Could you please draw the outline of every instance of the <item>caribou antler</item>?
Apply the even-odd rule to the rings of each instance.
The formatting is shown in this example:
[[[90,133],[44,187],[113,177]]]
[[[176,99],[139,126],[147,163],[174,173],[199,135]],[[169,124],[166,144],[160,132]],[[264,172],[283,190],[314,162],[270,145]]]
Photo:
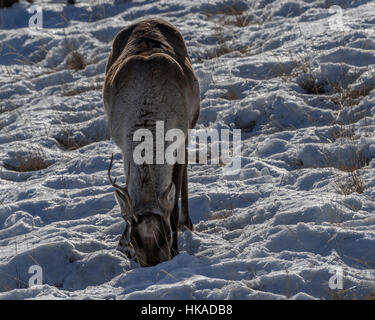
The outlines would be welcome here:
[[[126,188],[119,186],[121,185],[116,184],[116,182],[117,178],[116,177],[113,181],[110,174],[110,172],[112,168],[114,155],[112,153],[110,164],[108,170],[108,177],[110,181],[112,186],[116,188],[125,193],[128,193],[127,188],[128,181],[129,179],[130,164],[129,162],[128,172],[127,183],[125,187]]]
[[[131,197],[130,196],[128,190],[128,186],[130,175],[130,161],[128,165],[127,180],[125,187],[122,187],[116,183],[117,178],[116,177],[113,181],[110,174],[110,173],[113,163],[113,159],[114,157],[112,153],[110,164],[108,170],[108,177],[110,182],[112,186],[116,188],[118,191],[117,195],[122,198],[125,202],[126,206],[126,212],[125,210],[121,212],[122,215],[125,220],[129,220],[126,218],[130,218],[135,215],[134,214]]]

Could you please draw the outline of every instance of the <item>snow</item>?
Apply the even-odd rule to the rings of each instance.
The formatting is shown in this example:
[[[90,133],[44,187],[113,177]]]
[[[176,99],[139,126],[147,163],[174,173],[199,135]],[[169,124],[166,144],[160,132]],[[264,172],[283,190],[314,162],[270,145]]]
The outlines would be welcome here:
[[[369,298],[375,291],[375,137],[373,133],[375,126],[375,4],[369,0],[252,0],[196,0],[181,2],[176,0],[80,1],[74,6],[66,6],[64,1],[33,1],[43,7],[43,29],[31,30],[28,26],[30,4],[24,1],[7,9],[0,9],[1,28],[0,39],[0,224],[0,299],[300,299]],[[196,164],[189,167],[190,211],[195,230],[179,233],[180,254],[170,261],[148,268],[142,268],[115,249],[125,226],[106,175],[111,155],[115,158],[112,174],[124,183],[121,152],[110,139],[104,115],[101,90],[106,60],[110,51],[113,37],[125,26],[145,17],[161,17],[176,25],[184,36],[201,88],[201,113],[197,129],[241,129],[241,169],[231,173],[230,164]],[[358,169],[364,189],[361,194],[357,188],[348,194],[339,194],[337,186],[346,180],[353,187],[349,169]],[[73,50],[79,52],[88,64],[83,70],[68,69],[68,54]],[[43,160],[45,169],[19,172],[15,170],[28,158]],[[42,285],[29,286],[29,267],[38,264],[43,270]],[[343,270],[343,289],[329,287],[335,270]],[[244,13],[249,23],[241,27],[236,25],[237,16],[228,14],[228,7]]]

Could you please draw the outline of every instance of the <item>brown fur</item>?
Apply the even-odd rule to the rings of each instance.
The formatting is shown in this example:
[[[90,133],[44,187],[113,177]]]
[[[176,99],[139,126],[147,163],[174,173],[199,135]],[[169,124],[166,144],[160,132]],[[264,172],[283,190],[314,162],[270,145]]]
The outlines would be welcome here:
[[[114,40],[112,50],[108,59],[106,67],[106,80],[103,95],[105,96],[109,94],[110,87],[115,85],[115,79],[119,77],[119,73],[124,70],[124,66],[135,56],[142,56],[146,58],[156,53],[162,54],[177,63],[182,69],[184,77],[187,77],[189,82],[195,84],[195,91],[199,86],[198,81],[194,73],[187,51],[185,43],[179,31],[173,25],[162,19],[147,19],[129,26],[120,31]],[[189,129],[194,128],[199,116],[200,105],[196,109],[196,113]]]

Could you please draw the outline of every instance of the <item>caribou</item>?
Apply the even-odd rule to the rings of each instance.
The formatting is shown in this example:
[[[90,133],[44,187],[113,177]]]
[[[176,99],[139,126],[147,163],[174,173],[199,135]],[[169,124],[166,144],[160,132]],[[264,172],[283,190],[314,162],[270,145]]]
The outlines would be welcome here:
[[[199,84],[188,55],[185,42],[180,32],[170,23],[161,19],[147,19],[130,25],[116,34],[106,66],[103,93],[104,106],[111,138],[122,151],[126,184],[123,188],[112,178],[110,173],[113,163],[113,154],[108,169],[108,178],[115,190],[115,196],[126,225],[117,247],[130,258],[134,258],[142,267],[151,266],[171,259],[179,253],[178,244],[178,230],[194,229],[189,213],[188,199],[187,148],[189,130],[195,127],[200,111],[200,91]],[[162,121],[165,130],[178,129],[184,134],[184,142],[177,146],[177,150],[183,150],[184,160],[173,163],[162,161],[157,162],[154,155],[152,163],[140,163],[134,159],[135,148],[144,142],[133,138],[138,129],[148,129],[153,135],[153,149],[155,149],[156,125]],[[167,141],[165,148],[173,142]],[[179,206],[181,197],[181,215]]]

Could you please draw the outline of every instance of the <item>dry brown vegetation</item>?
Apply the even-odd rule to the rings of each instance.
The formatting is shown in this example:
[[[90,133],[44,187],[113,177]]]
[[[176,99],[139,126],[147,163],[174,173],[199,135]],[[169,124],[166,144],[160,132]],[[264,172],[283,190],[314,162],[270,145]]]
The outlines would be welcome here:
[[[217,43],[216,47],[204,51],[196,54],[198,61],[213,59],[232,52],[237,51],[243,54],[248,53],[250,45],[238,44],[236,45],[228,43],[228,39],[225,38],[223,34],[223,28],[226,26],[230,26],[245,27],[253,22],[251,17],[248,12],[249,8],[242,2],[238,1],[231,4],[222,3],[221,8],[214,8],[210,11],[205,11],[204,13],[209,19],[215,23],[215,27],[213,29],[214,37]]]
[[[375,89],[375,77],[372,82],[368,84],[364,84],[359,88],[353,88],[349,87],[344,89],[341,82],[335,84],[331,84],[333,91],[333,96],[331,97],[331,101],[342,108],[349,106],[357,105],[364,97],[369,95],[372,90]]]
[[[67,58],[66,60],[66,64],[67,68],[77,71],[85,69],[87,65],[91,64],[93,62],[89,60],[83,55],[83,54],[78,51],[77,44],[75,40],[67,37],[67,36],[64,29],[64,49],[66,53]]]
[[[205,14],[209,17],[213,17],[219,15],[231,16],[232,15],[237,16],[235,15],[240,15],[248,10],[248,6],[243,5],[243,3],[239,1],[238,1],[231,4],[222,3],[222,6],[218,8],[219,7],[214,7],[212,11],[206,11]]]
[[[25,155],[18,154],[17,157],[17,164],[15,165],[8,164],[4,165],[5,168],[9,170],[20,172],[38,171],[46,168],[50,166],[50,163],[45,159],[45,155],[41,152],[39,151],[35,153],[33,152],[28,153]]]
[[[67,90],[63,90],[61,94],[63,96],[73,96],[81,94],[85,92],[102,89],[102,85],[98,84],[93,84],[86,87],[79,87]]]
[[[334,84],[327,79],[325,81],[319,80],[312,62],[310,58],[297,55],[290,68],[285,64],[280,63],[274,70],[275,75],[282,78],[286,81],[292,81],[297,78],[299,86],[304,90],[306,94],[325,94],[329,100],[335,104],[340,112],[345,109],[356,105],[375,88],[375,80],[360,87],[354,88],[349,86],[343,87],[343,79]],[[337,165],[336,161],[331,164],[342,172],[334,181],[334,189],[338,194],[348,195],[356,192],[362,194],[365,189],[365,182],[362,176],[361,169],[367,163],[363,156],[353,149],[351,155],[344,155],[352,159],[349,164],[341,165]],[[355,143],[355,124],[345,124],[340,123],[339,116],[336,121],[332,123],[333,128],[332,133],[332,142],[342,138],[346,140]],[[356,118],[351,123],[355,123]],[[326,85],[329,89],[327,92]]]
[[[89,137],[84,137],[78,138],[73,134],[73,130],[65,127],[59,135],[54,137],[57,142],[62,149],[66,151],[71,151],[76,150],[92,143],[111,139],[108,132],[103,132],[99,131],[99,129],[95,131],[93,135]]]
[[[334,186],[337,193],[345,195],[349,195],[356,192],[360,194],[364,193],[365,187],[364,181],[359,170],[355,170],[347,173],[346,177],[342,178],[336,178]]]
[[[70,52],[67,59],[67,67],[76,71],[85,69],[85,67],[89,64],[82,54],[75,50],[74,50]]]
[[[240,15],[235,15],[232,17],[225,19],[223,23],[226,25],[233,25],[239,27],[245,27],[249,25],[252,21],[252,19],[250,15],[246,14],[238,14]]]
[[[78,149],[84,145],[82,144],[80,144],[75,138],[68,135],[60,138],[55,138],[56,140],[59,144],[61,148],[67,151],[72,151]]]

